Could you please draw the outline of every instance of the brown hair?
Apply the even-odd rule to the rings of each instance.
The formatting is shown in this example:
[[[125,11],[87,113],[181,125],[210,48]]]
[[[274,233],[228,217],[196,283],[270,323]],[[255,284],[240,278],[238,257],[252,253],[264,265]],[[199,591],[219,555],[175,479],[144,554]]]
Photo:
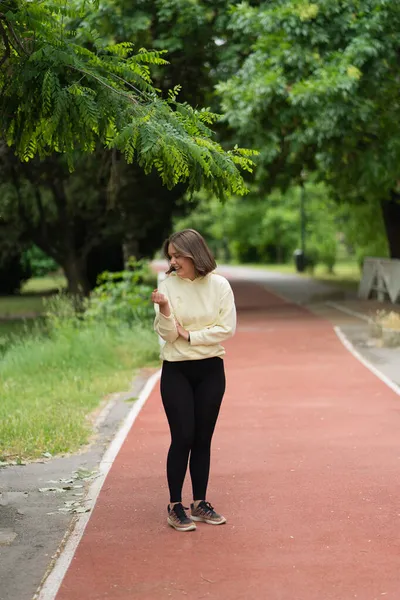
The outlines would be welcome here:
[[[164,242],[163,251],[166,258],[170,260],[168,252],[169,244],[173,244],[176,250],[184,257],[192,259],[194,266],[196,276],[204,276],[216,269],[217,266],[213,255],[202,236],[196,230],[190,229],[186,229],[173,234]],[[173,270],[170,265],[167,274],[171,273]]]

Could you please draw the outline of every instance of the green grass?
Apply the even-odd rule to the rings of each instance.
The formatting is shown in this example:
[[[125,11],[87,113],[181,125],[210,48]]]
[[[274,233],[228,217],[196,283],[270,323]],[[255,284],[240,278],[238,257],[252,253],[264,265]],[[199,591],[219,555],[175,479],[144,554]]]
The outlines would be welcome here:
[[[19,337],[30,335],[34,329],[42,330],[43,319],[39,318],[33,319],[18,319],[0,320],[0,337],[6,337],[11,339],[15,339]]]
[[[59,290],[65,288],[65,279],[60,277],[33,278],[25,284],[20,295],[0,298],[0,460],[30,459],[40,457],[45,451],[53,455],[76,451],[89,441],[92,431],[91,416],[106,395],[129,388],[136,370],[145,365],[158,364],[158,340],[151,328],[121,326],[117,329],[102,324],[79,326],[60,320],[47,324],[41,316],[45,310],[46,300]],[[22,318],[32,316],[36,318]]]
[[[12,296],[0,296],[0,319],[15,317],[17,318],[24,317],[33,317],[42,314],[44,310],[44,301],[45,297],[55,293],[65,288],[66,284],[65,278],[61,276],[54,277],[32,278],[22,287],[20,295]]]
[[[29,319],[16,319],[0,320],[0,359],[6,350],[19,340],[31,335],[35,332],[41,334],[46,333],[46,327],[44,318],[40,317]]]
[[[64,276],[60,275],[61,276],[51,276],[37,278],[33,278],[27,281],[23,286],[21,290],[22,294],[30,294],[34,293],[39,294],[48,294],[53,292],[57,292],[66,288],[67,283]]]
[[[0,321],[0,337],[4,336],[8,336],[21,334],[24,335],[26,326],[25,320],[19,319],[11,319],[9,320]]]
[[[45,337],[36,332],[32,335],[27,335],[17,341],[4,353],[0,362],[0,459],[12,460],[16,458],[27,459],[38,457],[45,452],[56,454],[75,451],[88,442],[92,431],[89,416],[107,394],[129,388],[135,369],[150,364],[157,364],[158,354],[158,341],[154,333],[149,329],[126,327],[117,331],[98,323],[94,326],[77,329],[70,326],[61,327],[52,337]]]
[[[43,300],[45,299],[41,296],[22,296],[6,296],[0,297],[0,318],[21,317],[28,317],[37,315],[43,313],[44,307]]]
[[[344,289],[355,290],[358,288],[361,277],[361,272],[358,263],[350,262],[344,262],[336,265],[333,273],[328,273],[326,268],[324,268],[319,265],[312,276],[319,281],[331,284]]]

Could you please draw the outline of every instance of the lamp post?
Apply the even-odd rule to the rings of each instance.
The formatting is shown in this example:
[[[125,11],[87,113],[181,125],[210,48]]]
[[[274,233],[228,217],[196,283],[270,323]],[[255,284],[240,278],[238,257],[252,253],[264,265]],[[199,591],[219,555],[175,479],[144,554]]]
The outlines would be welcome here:
[[[304,177],[303,173],[300,190],[300,248],[294,251],[294,255],[296,270],[300,273],[304,272],[306,267],[306,222],[305,199],[306,191],[305,193]]]
[[[303,181],[301,185],[300,206],[300,217],[301,239],[301,250],[304,257],[305,257],[306,247],[305,249],[306,239],[306,225],[305,202],[305,187]]]

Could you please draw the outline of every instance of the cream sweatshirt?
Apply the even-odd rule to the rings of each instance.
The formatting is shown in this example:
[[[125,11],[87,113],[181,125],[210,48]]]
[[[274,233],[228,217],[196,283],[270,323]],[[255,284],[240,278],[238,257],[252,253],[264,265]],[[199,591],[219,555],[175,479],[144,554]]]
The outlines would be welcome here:
[[[161,282],[158,289],[168,298],[171,311],[170,317],[166,317],[160,312],[158,304],[154,305],[156,314],[154,325],[154,329],[166,343],[161,349],[161,359],[169,361],[195,360],[216,357],[221,357],[225,354],[225,350],[221,343],[235,333],[236,325],[236,311],[233,293],[229,282],[222,276],[212,272],[206,276],[197,278],[193,281],[179,277],[176,273],[171,273],[165,280]],[[190,333],[190,343],[178,335],[175,320]]]

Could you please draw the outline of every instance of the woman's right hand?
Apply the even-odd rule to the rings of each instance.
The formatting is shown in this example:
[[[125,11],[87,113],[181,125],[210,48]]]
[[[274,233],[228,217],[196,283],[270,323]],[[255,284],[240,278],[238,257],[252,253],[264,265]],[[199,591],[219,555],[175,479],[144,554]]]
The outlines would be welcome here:
[[[168,301],[167,297],[156,289],[152,292],[151,299],[151,301],[155,304],[159,304],[160,308],[168,306]]]

